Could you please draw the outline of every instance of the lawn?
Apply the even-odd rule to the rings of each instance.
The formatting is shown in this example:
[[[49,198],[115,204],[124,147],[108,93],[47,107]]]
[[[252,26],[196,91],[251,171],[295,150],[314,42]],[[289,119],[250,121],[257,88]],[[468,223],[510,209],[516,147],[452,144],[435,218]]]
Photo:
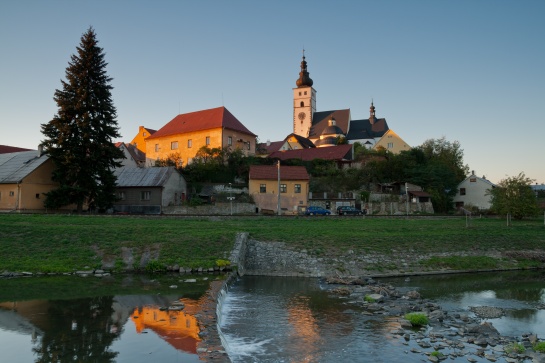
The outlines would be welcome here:
[[[476,255],[484,251],[531,250],[545,249],[545,227],[542,219],[514,221],[512,226],[507,227],[505,221],[491,218],[473,219],[470,228],[466,227],[466,218],[443,218],[321,217],[178,217],[43,215],[0,214],[0,271],[65,272],[87,268],[98,268],[101,264],[97,253],[121,257],[122,248],[131,248],[137,255],[147,250],[157,251],[160,264],[210,267],[215,265],[217,260],[227,258],[233,246],[237,232],[248,232],[251,238],[258,240],[283,242],[294,249],[306,249],[309,253],[317,255],[338,255],[350,250],[356,253],[369,253],[389,255],[402,251],[425,254],[468,251]]]

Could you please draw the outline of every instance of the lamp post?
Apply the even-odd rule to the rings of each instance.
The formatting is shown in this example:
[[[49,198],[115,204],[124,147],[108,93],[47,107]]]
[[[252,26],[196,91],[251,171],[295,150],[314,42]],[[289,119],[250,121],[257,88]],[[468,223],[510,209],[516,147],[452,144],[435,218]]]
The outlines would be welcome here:
[[[281,216],[281,208],[280,189],[280,160],[278,160],[277,165],[277,174],[278,182],[277,189],[278,193],[277,208],[277,215]]]
[[[233,213],[232,203],[233,199],[232,194],[232,186],[231,188],[232,184],[230,182],[229,184],[229,195],[228,199],[230,200],[230,215],[234,214]]]

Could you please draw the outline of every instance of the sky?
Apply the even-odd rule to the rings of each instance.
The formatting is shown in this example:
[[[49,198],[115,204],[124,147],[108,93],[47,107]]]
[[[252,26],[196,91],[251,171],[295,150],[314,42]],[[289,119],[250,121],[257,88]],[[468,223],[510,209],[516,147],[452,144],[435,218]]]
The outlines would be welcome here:
[[[386,119],[390,128],[411,146],[420,146],[425,140],[444,137],[451,142],[458,141],[464,151],[464,163],[479,176],[483,176],[495,183],[523,172],[537,183],[545,183],[545,0],[420,0],[252,1],[232,0],[228,1],[52,0],[47,1],[7,0],[0,3],[0,144],[35,149],[43,139],[40,125],[50,121],[59,109],[53,99],[54,91],[60,88],[71,55],[76,53],[82,35],[92,26],[105,53],[108,74],[112,79],[112,94],[122,141],[130,142],[142,126],[158,130],[178,114],[224,106],[263,142],[282,140],[292,132],[292,90],[298,77],[303,48],[317,95],[317,111],[349,108],[353,119],[369,118],[370,102],[374,102],[377,117]]]

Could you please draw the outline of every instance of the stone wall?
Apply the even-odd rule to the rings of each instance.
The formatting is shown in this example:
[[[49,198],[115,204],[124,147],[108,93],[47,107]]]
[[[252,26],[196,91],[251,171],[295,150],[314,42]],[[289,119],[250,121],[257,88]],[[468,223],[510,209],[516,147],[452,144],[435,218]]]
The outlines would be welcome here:
[[[256,205],[253,203],[232,203],[225,203],[217,202],[214,204],[210,204],[193,207],[185,206],[171,206],[163,207],[163,214],[192,215],[230,215],[232,210],[232,215],[251,214],[256,214]]]

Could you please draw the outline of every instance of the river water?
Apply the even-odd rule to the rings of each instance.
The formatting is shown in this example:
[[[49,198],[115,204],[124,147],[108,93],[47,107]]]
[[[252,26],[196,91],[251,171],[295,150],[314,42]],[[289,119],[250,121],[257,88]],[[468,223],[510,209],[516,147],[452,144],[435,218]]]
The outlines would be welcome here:
[[[202,275],[194,277],[172,276],[123,276],[104,278],[49,277],[37,278],[0,279],[0,361],[13,363],[78,361],[85,362],[176,362],[200,363],[196,351],[199,338],[198,320],[203,296],[211,280],[224,277]],[[426,361],[426,356],[409,352],[416,347],[414,340],[406,342],[394,332],[399,328],[397,317],[367,314],[358,305],[350,304],[348,299],[331,294],[321,280],[311,278],[259,277],[245,276],[232,285],[218,306],[219,326],[225,348],[234,363],[285,363],[398,362],[409,363]],[[502,335],[517,337],[525,333],[535,333],[541,338],[545,337],[545,271],[525,271],[521,272],[455,275],[382,279],[404,291],[417,289],[423,297],[440,303],[446,311],[468,313],[470,306],[492,306],[506,309],[505,317],[490,320]],[[186,306],[183,311],[165,311],[160,308],[180,302]],[[461,357],[447,361],[468,362]],[[488,362],[478,358],[476,362]]]
[[[396,317],[365,314],[363,310],[343,299],[331,295],[319,279],[260,277],[245,276],[230,288],[220,307],[220,328],[224,338],[226,350],[234,363],[320,362],[325,363],[354,362],[402,362],[406,363],[427,361],[422,355],[409,353],[411,348],[418,348],[414,341],[406,342],[398,335],[392,333],[399,328]],[[545,337],[545,278],[543,270],[504,273],[452,275],[388,279],[381,280],[405,290],[418,289],[422,296],[440,303],[447,311],[469,313],[470,306],[492,306],[504,308],[507,316],[496,319],[489,319],[502,335],[517,337],[524,333],[536,333],[541,338]],[[458,361],[467,363],[466,357],[459,357]],[[479,362],[485,362],[485,358],[473,357]]]

